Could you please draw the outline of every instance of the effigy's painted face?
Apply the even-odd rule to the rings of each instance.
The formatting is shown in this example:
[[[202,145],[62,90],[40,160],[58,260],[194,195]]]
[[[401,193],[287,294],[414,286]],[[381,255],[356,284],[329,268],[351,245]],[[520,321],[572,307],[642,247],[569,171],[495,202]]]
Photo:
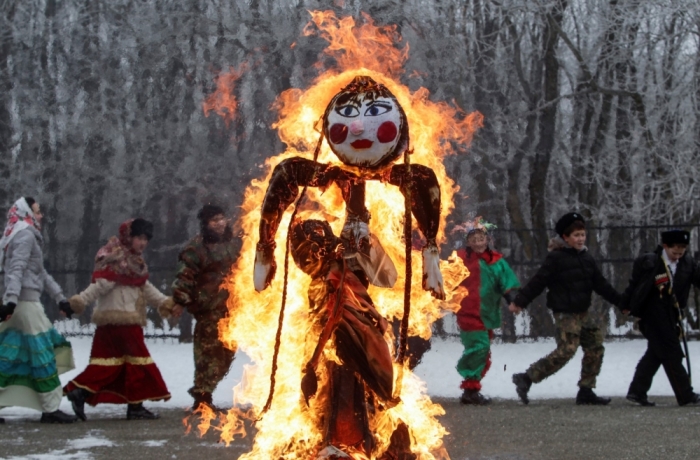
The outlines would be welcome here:
[[[327,111],[327,117],[325,121],[326,136],[333,151],[343,163],[354,166],[373,168],[382,167],[398,158],[406,144],[407,130],[404,113],[397,101],[390,93],[382,95],[375,91],[341,93],[335,97]]]

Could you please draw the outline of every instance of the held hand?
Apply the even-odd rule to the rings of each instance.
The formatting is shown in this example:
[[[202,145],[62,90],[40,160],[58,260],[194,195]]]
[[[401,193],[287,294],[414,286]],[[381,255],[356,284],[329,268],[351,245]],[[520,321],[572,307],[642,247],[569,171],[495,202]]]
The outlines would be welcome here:
[[[68,319],[72,319],[72,315],[74,314],[74,310],[72,309],[69,301],[64,299],[65,300],[61,300],[58,304],[59,311],[61,315],[67,317]]]
[[[178,318],[183,314],[184,308],[183,306],[179,304],[175,304],[173,308],[172,313],[173,317]]]
[[[522,308],[518,307],[515,303],[511,302],[508,307],[509,311],[516,314],[516,315],[520,313],[522,310]]]
[[[14,312],[16,305],[14,302],[9,302],[0,306],[0,322],[4,321],[9,320]]]

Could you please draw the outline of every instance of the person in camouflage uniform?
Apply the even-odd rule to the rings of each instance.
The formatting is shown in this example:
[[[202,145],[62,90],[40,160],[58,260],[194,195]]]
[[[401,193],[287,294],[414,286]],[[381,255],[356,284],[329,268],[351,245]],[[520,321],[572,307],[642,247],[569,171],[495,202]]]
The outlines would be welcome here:
[[[603,405],[610,403],[610,398],[598,397],[593,391],[602,365],[604,350],[603,342],[604,332],[589,312],[592,292],[596,292],[613,305],[619,305],[621,296],[604,277],[585,245],[586,234],[584,218],[576,212],[561,216],[555,227],[558,236],[550,240],[548,255],[537,273],[517,294],[509,307],[510,311],[517,313],[535,299],[547,287],[547,305],[553,312],[556,328],[556,349],[530,366],[526,372],[513,374],[513,382],[516,386],[516,392],[524,404],[529,403],[528,392],[532,383],[538,383],[561,369],[575,354],[580,345],[584,353],[576,404]]]
[[[235,356],[235,350],[228,349],[218,338],[218,322],[228,315],[227,302],[229,294],[227,290],[220,287],[237,257],[240,249],[237,239],[233,239],[231,229],[221,207],[207,204],[199,212],[197,216],[200,221],[201,232],[189,242],[179,255],[177,275],[172,287],[175,302],[185,307],[196,319],[193,344],[195,368],[194,386],[187,391],[194,397],[193,411],[203,404],[213,407],[212,394],[218,384],[228,372]]]

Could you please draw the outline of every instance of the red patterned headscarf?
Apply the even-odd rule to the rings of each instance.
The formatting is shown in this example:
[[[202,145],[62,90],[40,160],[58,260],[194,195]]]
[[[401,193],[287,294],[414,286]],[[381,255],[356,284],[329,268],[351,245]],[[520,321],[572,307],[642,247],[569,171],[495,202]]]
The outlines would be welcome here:
[[[141,254],[133,251],[132,246],[131,225],[134,219],[129,219],[120,225],[118,237],[114,236],[109,239],[106,245],[99,249],[95,258],[95,266],[92,277],[92,283],[101,278],[116,282],[119,284],[133,286],[142,286],[149,279],[148,268]]]

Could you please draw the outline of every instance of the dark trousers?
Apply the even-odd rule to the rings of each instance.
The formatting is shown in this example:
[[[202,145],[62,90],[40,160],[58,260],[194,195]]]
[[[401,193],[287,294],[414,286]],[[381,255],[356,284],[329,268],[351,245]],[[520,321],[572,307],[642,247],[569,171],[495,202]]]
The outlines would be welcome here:
[[[665,307],[654,305],[640,322],[640,330],[648,341],[647,350],[637,365],[634,377],[629,388],[629,392],[641,396],[646,395],[652,384],[653,378],[659,368],[663,366],[679,405],[687,404],[693,400],[694,395],[689,376],[683,365],[684,356],[679,337],[679,330],[673,317],[674,312]]]

